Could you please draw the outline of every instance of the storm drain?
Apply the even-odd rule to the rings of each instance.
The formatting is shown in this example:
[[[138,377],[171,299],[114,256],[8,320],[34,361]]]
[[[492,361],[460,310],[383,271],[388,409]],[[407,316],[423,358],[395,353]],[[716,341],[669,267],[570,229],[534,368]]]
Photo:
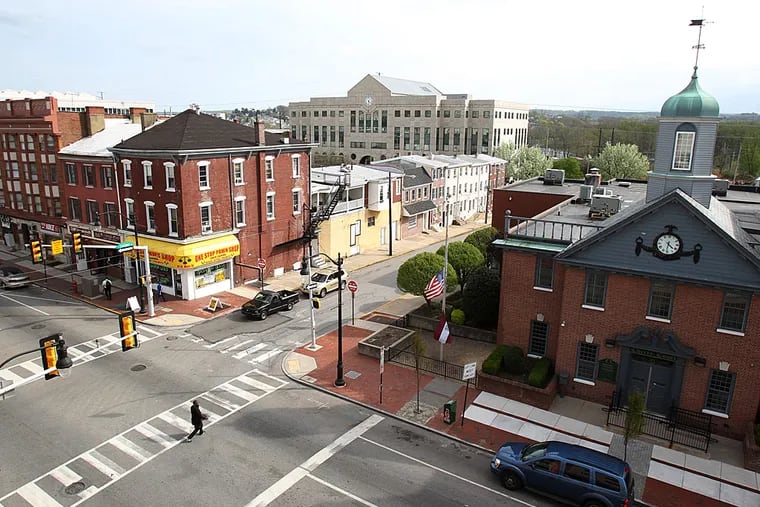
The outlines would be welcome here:
[[[139,372],[144,370],[148,367],[146,365],[142,364],[138,364],[131,367],[130,370],[134,372]]]
[[[71,484],[64,489],[65,493],[69,495],[77,495],[86,489],[85,483],[81,481],[78,481]]]
[[[178,337],[177,336],[169,335],[171,336],[167,336],[166,339],[168,341],[173,341],[177,340]]]

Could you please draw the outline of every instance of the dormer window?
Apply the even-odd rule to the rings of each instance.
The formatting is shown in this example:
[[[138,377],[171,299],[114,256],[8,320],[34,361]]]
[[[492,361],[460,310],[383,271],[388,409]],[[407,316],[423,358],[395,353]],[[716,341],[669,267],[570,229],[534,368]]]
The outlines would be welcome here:
[[[676,133],[673,158],[672,169],[682,171],[690,171],[693,157],[693,152],[696,133],[693,126],[689,125],[680,126]]]

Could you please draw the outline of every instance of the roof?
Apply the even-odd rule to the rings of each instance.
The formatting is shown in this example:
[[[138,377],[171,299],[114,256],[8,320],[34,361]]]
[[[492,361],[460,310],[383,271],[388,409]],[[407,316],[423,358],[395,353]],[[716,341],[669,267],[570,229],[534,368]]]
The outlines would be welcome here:
[[[403,168],[404,172],[403,185],[404,188],[414,187],[432,183],[432,180],[423,167],[416,167]]]
[[[86,137],[67,146],[60,150],[60,155],[103,157],[111,158],[111,153],[108,149],[142,132],[142,127],[140,123],[134,123],[127,119],[105,119],[105,129],[91,136]]]
[[[602,452],[582,446],[559,441],[549,441],[546,450],[547,455],[554,454],[558,454],[563,457],[589,464],[616,474],[622,476],[627,468],[625,462],[618,458]]]
[[[410,216],[418,215],[425,212],[430,211],[437,209],[436,205],[432,201],[428,200],[426,201],[419,201],[414,203],[408,204],[403,206],[404,211]]]
[[[391,94],[396,95],[445,95],[433,85],[427,82],[421,82],[385,76],[379,75],[369,75],[374,79],[390,90]]]
[[[450,167],[459,167],[467,165],[472,165],[473,161],[462,158],[458,156],[454,156],[435,154],[432,159],[446,163]],[[477,163],[482,163],[482,161],[478,161]]]
[[[495,164],[506,164],[507,160],[500,158],[481,153],[475,154],[475,158],[487,161],[490,163]]]
[[[105,100],[90,94],[79,92],[36,91],[22,90],[2,89],[0,92],[0,100],[41,99],[52,97],[58,100],[58,107],[78,107],[95,106],[99,107],[120,109],[132,107],[151,109],[155,109],[155,103],[144,101]]]
[[[697,71],[697,67],[694,67],[694,72],[690,82],[682,91],[668,99],[663,105],[661,111],[661,117],[692,117],[696,118],[705,117],[719,117],[719,104],[715,98],[702,90],[698,82]]]
[[[398,178],[404,173],[393,167],[382,167],[380,166],[374,167],[362,165],[349,165],[343,166],[333,165],[335,166],[315,167],[311,169],[312,175],[320,173],[338,176],[346,173],[350,174],[351,183],[350,187],[359,187],[371,181],[387,181],[389,171]],[[317,190],[330,189],[332,186],[317,182],[312,181],[312,189]]]

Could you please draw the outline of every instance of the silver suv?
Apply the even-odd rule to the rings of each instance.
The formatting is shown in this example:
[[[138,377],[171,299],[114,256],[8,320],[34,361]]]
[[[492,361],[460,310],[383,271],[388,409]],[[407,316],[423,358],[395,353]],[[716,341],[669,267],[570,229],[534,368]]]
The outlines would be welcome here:
[[[328,268],[319,270],[312,274],[311,283],[313,294],[321,297],[325,297],[327,293],[338,289],[338,268]],[[341,279],[341,289],[345,289],[348,279],[348,273],[344,270],[342,270]],[[301,291],[307,295],[309,292],[309,284],[302,284]]]

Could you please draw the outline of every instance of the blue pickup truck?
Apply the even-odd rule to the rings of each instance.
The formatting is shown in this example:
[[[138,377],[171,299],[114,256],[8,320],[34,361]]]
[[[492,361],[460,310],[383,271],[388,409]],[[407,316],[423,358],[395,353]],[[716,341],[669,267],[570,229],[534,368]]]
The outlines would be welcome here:
[[[243,315],[264,320],[270,315],[279,311],[284,310],[290,311],[300,299],[300,295],[296,292],[288,290],[281,290],[277,291],[267,290],[262,290],[252,299],[242,305],[241,310]]]

